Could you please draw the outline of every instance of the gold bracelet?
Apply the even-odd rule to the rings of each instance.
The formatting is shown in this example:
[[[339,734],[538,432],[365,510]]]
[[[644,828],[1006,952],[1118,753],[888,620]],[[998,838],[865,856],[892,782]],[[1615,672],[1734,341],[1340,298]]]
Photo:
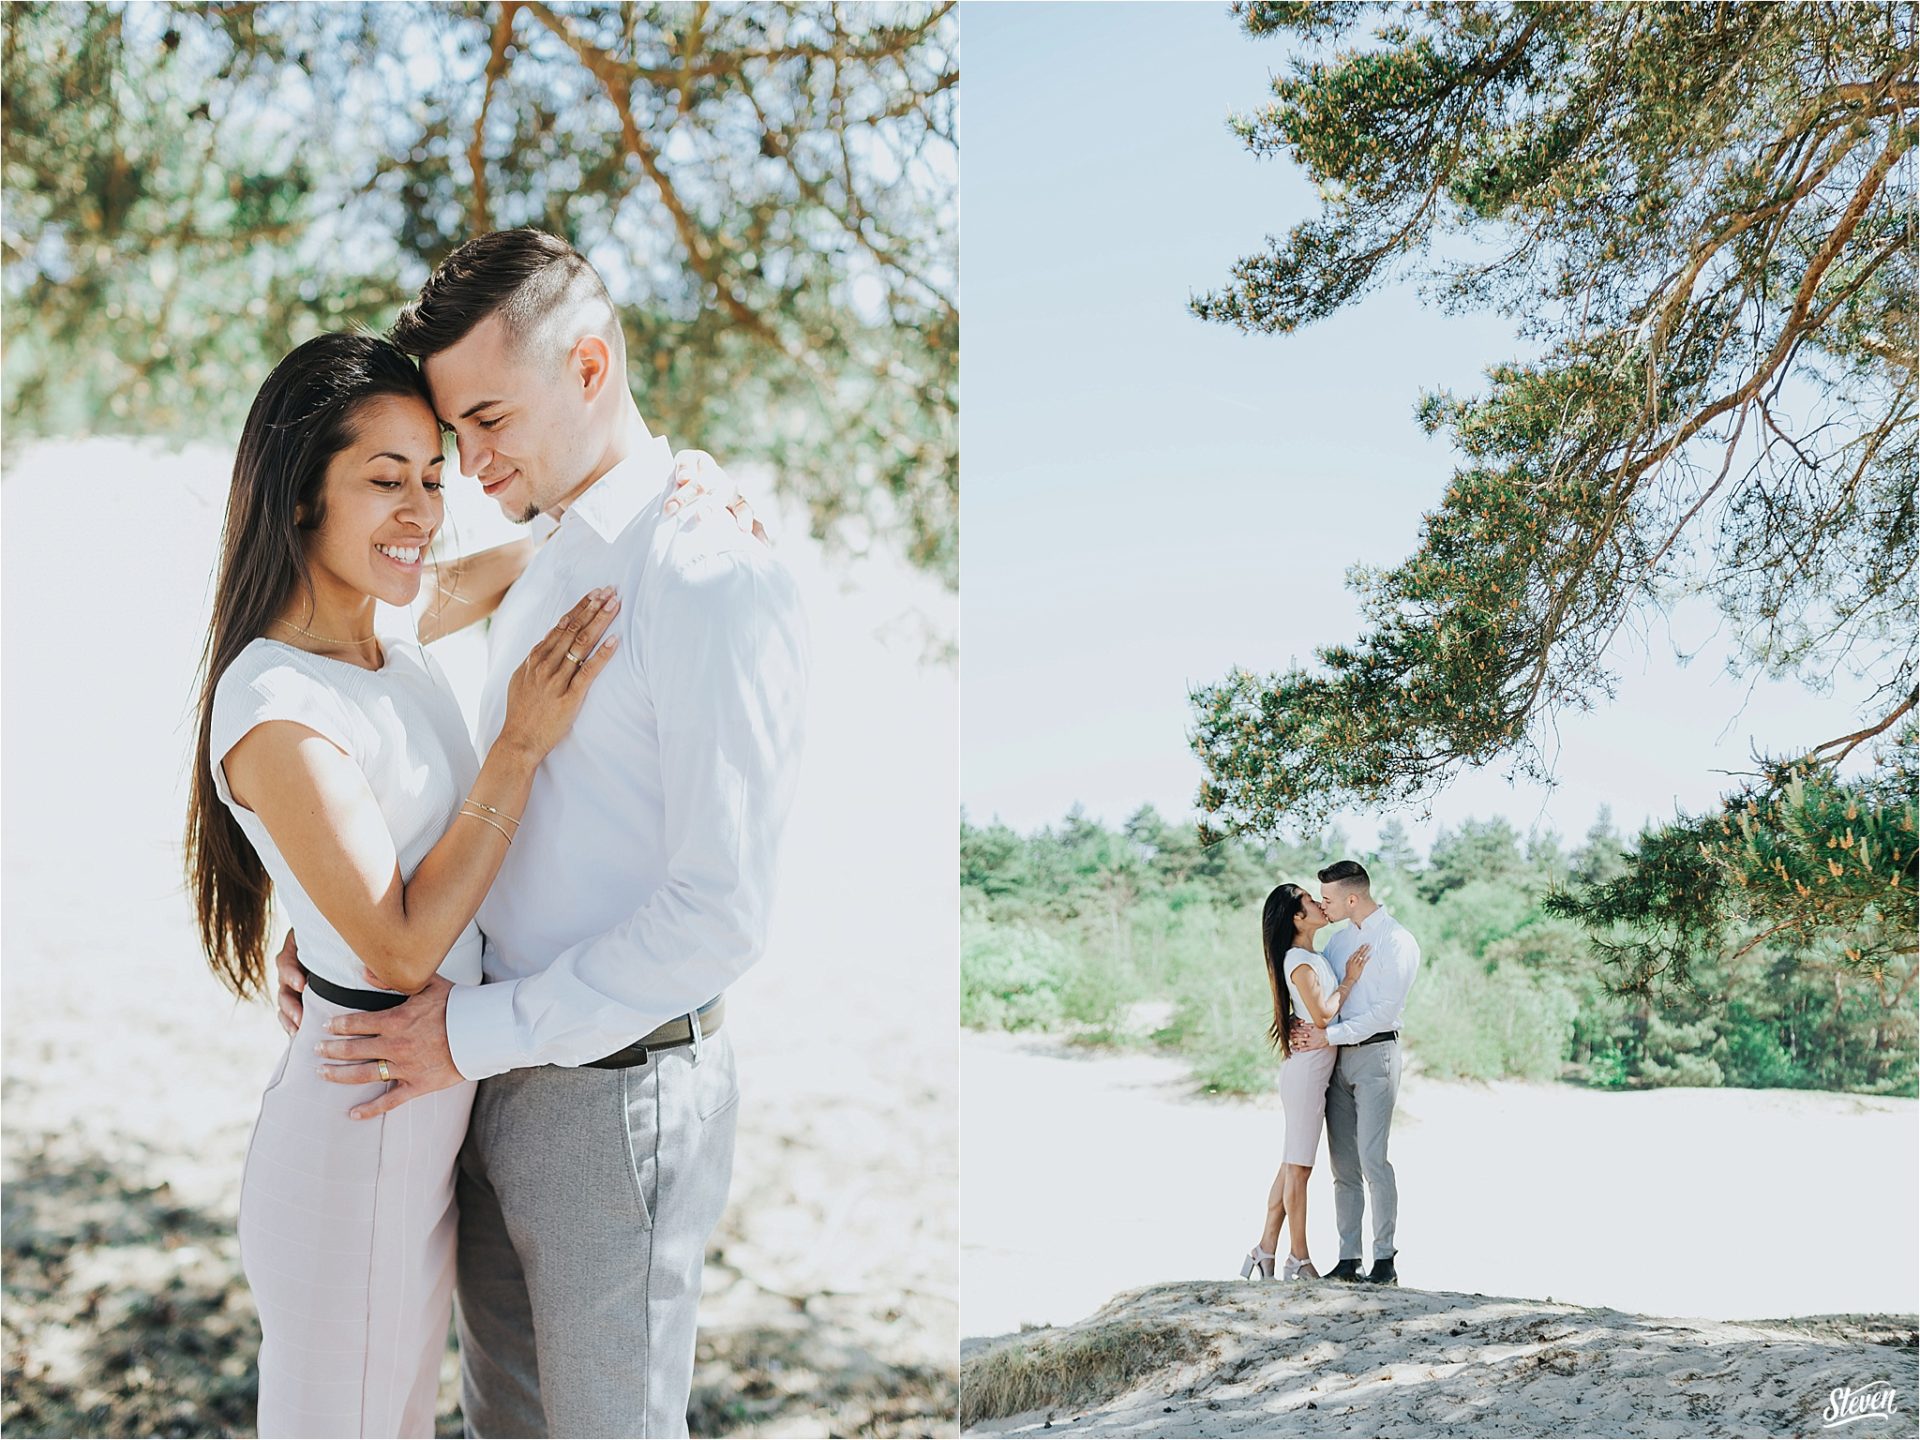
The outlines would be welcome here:
[[[506,839],[510,846],[514,837],[504,827],[488,816],[470,811],[463,808],[458,814],[463,817],[477,819],[495,829]]]
[[[505,822],[512,825],[517,829],[520,821],[514,817],[508,816],[498,809],[469,796],[462,803],[466,805],[472,805]]]

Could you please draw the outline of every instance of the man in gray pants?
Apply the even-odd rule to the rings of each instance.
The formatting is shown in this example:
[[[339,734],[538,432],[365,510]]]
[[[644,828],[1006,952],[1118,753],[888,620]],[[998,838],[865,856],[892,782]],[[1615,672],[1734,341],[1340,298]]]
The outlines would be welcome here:
[[[1370,947],[1367,968],[1326,1030],[1296,1022],[1289,1041],[1294,1049],[1314,1049],[1330,1044],[1341,1047],[1327,1093],[1326,1117],[1341,1258],[1326,1278],[1397,1285],[1394,1258],[1397,1190],[1387,1145],[1403,1067],[1398,1029],[1421,958],[1417,940],[1371,897],[1369,873],[1357,862],[1343,860],[1319,871],[1323,905],[1331,921],[1352,922],[1328,943],[1325,957],[1338,975],[1350,954],[1362,944]],[[1362,1275],[1362,1227],[1368,1195],[1373,1205],[1373,1267]]]

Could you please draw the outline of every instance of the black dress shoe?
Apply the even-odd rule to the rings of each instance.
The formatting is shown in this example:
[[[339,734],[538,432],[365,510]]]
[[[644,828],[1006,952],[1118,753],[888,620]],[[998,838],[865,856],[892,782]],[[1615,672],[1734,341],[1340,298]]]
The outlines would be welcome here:
[[[1389,1256],[1376,1261],[1370,1271],[1364,1278],[1365,1283],[1391,1285],[1397,1285],[1398,1281],[1393,1257]]]
[[[1323,1279],[1351,1282],[1357,1282],[1363,1279],[1358,1258],[1343,1258],[1335,1268],[1322,1277]]]

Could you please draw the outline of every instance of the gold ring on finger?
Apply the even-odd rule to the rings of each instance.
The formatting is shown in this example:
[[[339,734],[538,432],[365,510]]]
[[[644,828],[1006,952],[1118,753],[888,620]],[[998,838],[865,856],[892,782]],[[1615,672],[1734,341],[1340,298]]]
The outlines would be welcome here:
[[[379,1059],[376,1064],[380,1080],[384,1083],[391,1082],[392,1078],[387,1060]]]
[[[584,663],[584,657],[577,654],[571,650],[566,651],[566,658],[577,665]]]

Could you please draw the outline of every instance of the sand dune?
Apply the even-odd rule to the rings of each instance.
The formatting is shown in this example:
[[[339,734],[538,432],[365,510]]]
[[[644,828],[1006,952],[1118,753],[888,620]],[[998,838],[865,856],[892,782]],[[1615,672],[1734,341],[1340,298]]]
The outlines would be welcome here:
[[[1451,1292],[1356,1287],[1323,1281],[1287,1285],[1208,1282],[1163,1285],[1124,1293],[1081,1324],[968,1344],[961,1380],[969,1434],[1147,1436],[1688,1436],[1817,1434],[1826,1427],[1835,1390],[1893,1394],[1892,1409],[1834,1427],[1847,1434],[1914,1434],[1916,1358],[1913,1318],[1861,1316],[1741,1323],[1649,1318],[1608,1310]]]
[[[1892,1385],[1900,1413],[1845,1422],[1834,1434],[1915,1434],[1916,1182],[1920,1109],[1913,1100],[1786,1092],[1680,1090],[1611,1094],[1558,1085],[1443,1083],[1411,1073],[1403,1085],[1392,1145],[1400,1192],[1400,1290],[1228,1281],[1255,1233],[1284,1130],[1276,1096],[1231,1101],[1200,1098],[1182,1061],[1154,1054],[1087,1051],[1055,1038],[967,1032],[962,1039],[962,1325],[963,1341],[962,1396],[973,1433],[1172,1436],[1351,1435],[1790,1435],[1819,1433],[1832,1389]],[[1325,1263],[1338,1256],[1324,1144],[1309,1187],[1309,1248]]]

